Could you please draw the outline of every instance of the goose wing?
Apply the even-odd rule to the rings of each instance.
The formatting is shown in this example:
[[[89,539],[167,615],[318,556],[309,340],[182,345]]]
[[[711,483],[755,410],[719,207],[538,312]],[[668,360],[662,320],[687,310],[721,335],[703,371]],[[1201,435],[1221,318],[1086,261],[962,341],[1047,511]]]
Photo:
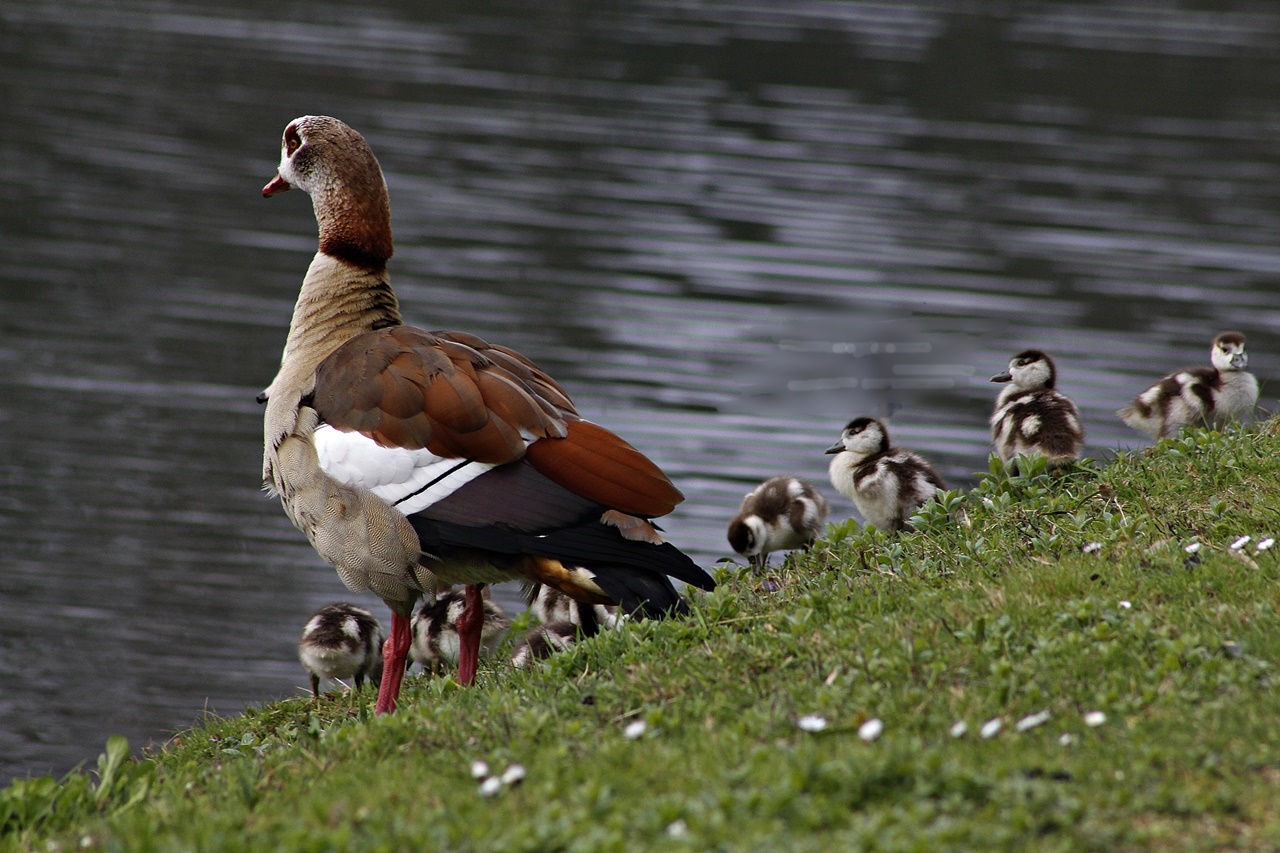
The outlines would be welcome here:
[[[611,431],[581,419],[565,391],[535,364],[513,351],[458,332],[428,332],[405,326],[393,326],[356,336],[321,362],[309,401],[323,424],[315,436],[322,467],[339,481],[368,488],[409,515],[420,512],[478,526],[505,524],[528,530],[595,517],[607,509],[647,518],[668,514],[684,497],[654,463]]]

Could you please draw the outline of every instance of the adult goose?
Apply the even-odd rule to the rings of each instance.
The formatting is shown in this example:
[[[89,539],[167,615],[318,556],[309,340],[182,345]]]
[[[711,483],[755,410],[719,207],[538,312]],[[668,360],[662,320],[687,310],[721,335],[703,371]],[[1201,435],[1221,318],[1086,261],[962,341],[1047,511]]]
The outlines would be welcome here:
[[[1256,378],[1245,369],[1248,364],[1244,335],[1236,330],[1219,333],[1211,344],[1211,365],[1188,368],[1168,375],[1138,395],[1131,404],[1116,413],[1125,423],[1153,439],[1175,437],[1187,425],[1205,424],[1220,428],[1229,422],[1251,416],[1257,403],[1259,388]]]
[[[590,604],[618,604],[627,613],[656,617],[686,610],[668,575],[704,589],[715,588],[709,575],[659,535],[648,519],[668,513],[684,498],[657,466],[617,435],[580,417],[562,387],[519,353],[461,332],[427,332],[404,324],[386,271],[392,248],[388,194],[380,166],[362,135],[335,118],[304,115],[284,129],[278,174],[262,190],[266,197],[297,187],[311,196],[319,231],[319,248],[303,280],[278,373],[265,391],[264,480],[280,497],[287,514],[352,590],[373,589],[393,612],[376,712],[393,712],[411,643],[410,618],[417,598],[443,584],[466,584],[466,605],[457,627],[461,641],[458,681],[465,684],[474,679],[483,620],[481,585],[514,579],[547,584]]]
[[[1052,469],[1077,461],[1083,448],[1084,434],[1077,408],[1072,401],[1056,389],[1056,367],[1052,358],[1044,352],[1032,349],[1020,352],[1011,359],[1006,370],[990,378],[992,383],[1009,383],[998,395],[990,421],[993,444],[1000,459],[1007,465],[1014,465],[1018,456],[1043,456]]]

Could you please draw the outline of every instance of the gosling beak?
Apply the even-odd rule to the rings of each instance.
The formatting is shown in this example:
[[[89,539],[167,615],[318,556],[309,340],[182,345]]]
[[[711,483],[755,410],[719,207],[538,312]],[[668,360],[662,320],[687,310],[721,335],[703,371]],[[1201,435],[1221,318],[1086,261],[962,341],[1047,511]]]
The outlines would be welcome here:
[[[1231,367],[1238,370],[1246,367],[1248,363],[1248,357],[1246,353],[1237,353],[1231,357],[1230,362]]]
[[[263,198],[270,197],[277,194],[291,189],[291,185],[278,174],[265,186],[262,191]]]
[[[990,382],[997,383],[1001,383],[1010,382],[1012,379],[1011,373],[1007,370],[991,377]]]
[[[843,452],[845,449],[843,442],[838,442],[833,445],[824,451],[825,454],[835,454]]]

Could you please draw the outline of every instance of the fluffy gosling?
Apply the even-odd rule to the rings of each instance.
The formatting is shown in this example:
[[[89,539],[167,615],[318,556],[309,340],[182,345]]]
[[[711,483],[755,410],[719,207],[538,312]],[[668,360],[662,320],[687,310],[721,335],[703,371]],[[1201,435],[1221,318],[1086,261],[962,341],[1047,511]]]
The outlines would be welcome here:
[[[1188,368],[1168,375],[1138,395],[1130,405],[1116,412],[1127,425],[1153,439],[1174,437],[1187,425],[1204,424],[1219,428],[1232,421],[1244,419],[1252,415],[1260,392],[1256,378],[1245,369],[1248,363],[1244,335],[1234,330],[1218,334],[1211,346],[1211,365]]]
[[[375,686],[380,684],[383,666],[382,647],[385,636],[379,621],[366,609],[348,603],[332,603],[318,610],[306,624],[298,645],[299,659],[309,675],[313,698],[319,698],[321,678],[340,679],[354,677],[354,685],[359,690],[367,676]]]
[[[410,659],[435,675],[456,666],[459,658],[459,640],[457,622],[465,607],[465,591],[453,590],[441,594],[433,601],[425,601],[411,619],[412,642],[409,653]],[[483,599],[483,617],[480,646],[480,658],[491,657],[503,639],[509,623],[502,608],[486,595]]]
[[[991,377],[991,382],[1010,383],[998,395],[990,421],[993,445],[998,456],[1007,465],[1012,465],[1018,456],[1043,456],[1050,467],[1058,467],[1079,460],[1083,448],[1084,434],[1077,408],[1070,399],[1056,390],[1056,367],[1052,358],[1042,351],[1030,349],[1019,353],[1010,360],[1007,370]]]
[[[831,482],[840,493],[853,502],[868,524],[887,532],[903,530],[916,510],[945,486],[941,478],[925,459],[910,450],[892,448],[886,426],[874,418],[862,417],[850,421],[843,431],[840,440],[825,452],[836,455],[828,467]]]
[[[808,547],[822,534],[829,511],[828,501],[811,484],[797,477],[780,476],[771,478],[758,486],[744,497],[738,514],[729,524],[726,537],[734,551],[749,559],[756,572],[764,572],[770,552]]]

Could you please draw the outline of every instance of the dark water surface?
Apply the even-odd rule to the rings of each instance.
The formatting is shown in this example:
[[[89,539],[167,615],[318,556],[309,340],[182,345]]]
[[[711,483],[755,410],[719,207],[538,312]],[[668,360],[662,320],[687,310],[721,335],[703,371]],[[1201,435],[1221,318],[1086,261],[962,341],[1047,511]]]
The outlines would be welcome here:
[[[707,564],[727,554],[723,528],[745,490],[767,475],[792,472],[822,483],[841,515],[852,510],[826,486],[824,450],[852,415],[891,413],[895,436],[932,456],[957,484],[985,466],[991,375],[1022,347],[1041,346],[1059,358],[1061,386],[1083,408],[1092,455],[1139,443],[1110,412],[1162,371],[1204,359],[1211,336],[1228,327],[1246,331],[1259,377],[1273,374],[1280,346],[1280,16],[1274,4],[1111,3],[597,2],[379,4],[8,0],[0,8],[0,784],[14,775],[66,770],[120,731],[140,746],[199,717],[299,692],[306,680],[292,649],[304,621],[320,604],[352,597],[259,488],[261,412],[252,398],[274,376],[295,293],[314,247],[314,222],[303,194],[262,201],[285,122],[305,112],[338,115],[368,136],[388,175],[398,249],[391,270],[407,319],[427,327],[469,330],[534,356],[573,393],[584,413],[615,428],[666,468],[689,499],[666,523],[671,538]]]

